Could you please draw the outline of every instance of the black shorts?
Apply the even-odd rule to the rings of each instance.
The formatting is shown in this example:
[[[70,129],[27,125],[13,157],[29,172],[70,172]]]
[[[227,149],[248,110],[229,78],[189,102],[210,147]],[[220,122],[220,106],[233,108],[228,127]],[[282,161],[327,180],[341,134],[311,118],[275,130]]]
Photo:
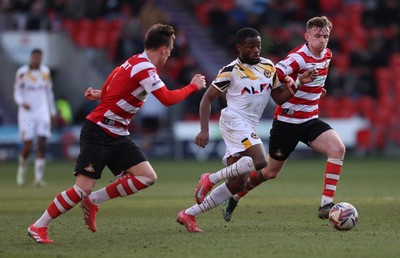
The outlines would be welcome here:
[[[324,132],[328,130],[332,129],[330,125],[316,118],[301,124],[295,124],[274,120],[272,127],[270,131],[269,148],[269,155],[274,159],[282,161],[287,159],[294,150],[299,142],[302,142],[309,146],[311,142]]]
[[[116,176],[121,174],[125,170],[144,161],[148,161],[143,152],[128,136],[114,137],[106,133],[101,127],[90,121],[86,121],[80,133],[80,153],[76,161],[75,174],[81,174],[94,179],[99,179],[105,166],[107,166],[112,172]]]

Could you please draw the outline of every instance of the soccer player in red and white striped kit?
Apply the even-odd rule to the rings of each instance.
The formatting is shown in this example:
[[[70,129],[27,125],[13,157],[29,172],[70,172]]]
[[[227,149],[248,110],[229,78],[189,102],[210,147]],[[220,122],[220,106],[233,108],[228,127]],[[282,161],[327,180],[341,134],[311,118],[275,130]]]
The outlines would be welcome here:
[[[140,148],[133,143],[129,137],[128,126],[131,120],[145,102],[150,92],[163,104],[169,106],[178,103],[193,93],[206,87],[205,78],[202,74],[195,74],[189,85],[177,90],[168,90],[164,83],[159,77],[156,67],[162,67],[170,55],[175,38],[175,32],[171,26],[163,24],[154,24],[146,33],[144,41],[144,52],[131,57],[109,75],[101,90],[96,90],[90,87],[85,91],[85,97],[90,100],[100,100],[99,104],[87,117],[80,136],[80,153],[77,159],[75,168],[76,182],[73,186],[57,195],[39,219],[28,227],[28,234],[38,243],[48,244],[54,242],[48,236],[47,231],[48,225],[56,218],[69,210],[82,201],[81,207],[83,211],[85,221],[91,231],[96,232],[96,214],[98,210],[98,205],[113,198],[122,197],[134,194],[154,184],[157,178],[155,171]],[[106,165],[118,179],[104,188],[93,192],[96,182],[100,177]]]
[[[315,151],[327,155],[327,160],[324,175],[322,195],[321,201],[317,216],[322,219],[328,218],[330,209],[334,205],[333,200],[341,172],[345,153],[345,147],[337,132],[326,123],[318,118],[318,104],[321,96],[325,95],[324,85],[328,74],[328,69],[332,56],[331,50],[327,48],[330,33],[333,26],[326,16],[312,18],[306,23],[305,43],[292,50],[286,58],[276,64],[278,75],[280,79],[288,75],[297,80],[298,88],[292,97],[275,109],[273,125],[270,134],[268,164],[261,173],[256,171],[249,173],[249,178],[243,191],[235,195],[225,202],[223,206],[223,216],[226,221],[230,221],[234,210],[240,198],[246,194],[264,181],[276,178],[284,165],[287,159],[300,141]],[[301,85],[298,79],[308,69],[314,69],[319,73],[312,82]]]

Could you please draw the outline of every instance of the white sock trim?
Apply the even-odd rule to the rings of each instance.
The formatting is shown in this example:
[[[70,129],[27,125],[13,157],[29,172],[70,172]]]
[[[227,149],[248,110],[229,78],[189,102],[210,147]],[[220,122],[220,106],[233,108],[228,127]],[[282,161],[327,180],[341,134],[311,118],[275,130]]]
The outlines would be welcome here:
[[[86,197],[87,196],[86,192],[83,191],[80,187],[75,184],[73,187],[75,191],[79,194],[82,199]]]
[[[341,166],[343,165],[343,160],[334,158],[328,158],[327,161],[334,164]]]
[[[134,176],[136,179],[147,186],[149,186],[153,184],[154,182],[154,181],[147,177],[143,176]]]

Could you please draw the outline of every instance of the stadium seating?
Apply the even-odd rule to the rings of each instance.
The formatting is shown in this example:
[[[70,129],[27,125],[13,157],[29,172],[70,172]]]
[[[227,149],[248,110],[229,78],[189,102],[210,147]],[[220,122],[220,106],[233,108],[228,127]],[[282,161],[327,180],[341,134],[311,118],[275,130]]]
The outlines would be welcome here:
[[[84,48],[105,49],[109,52],[109,56],[111,59],[114,57],[117,43],[123,23],[120,19],[115,19],[109,20],[104,18],[100,18],[95,20],[85,19],[76,20],[68,19],[64,19],[62,23],[64,28],[68,33],[71,38],[78,47]]]

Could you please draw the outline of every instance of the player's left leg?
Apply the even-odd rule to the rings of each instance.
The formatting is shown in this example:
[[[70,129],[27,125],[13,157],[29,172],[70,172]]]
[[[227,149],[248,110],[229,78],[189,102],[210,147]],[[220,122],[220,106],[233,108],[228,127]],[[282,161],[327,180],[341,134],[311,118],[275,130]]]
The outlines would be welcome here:
[[[211,191],[209,195],[208,194],[201,204],[195,204],[187,209],[183,210],[179,213],[177,218],[177,222],[185,226],[189,232],[193,233],[194,232],[202,232],[202,230],[197,227],[196,216],[214,208],[221,204],[225,201],[232,197],[232,195],[225,182]]]
[[[25,185],[25,177],[27,170],[28,166],[28,162],[29,156],[32,150],[33,141],[35,134],[36,126],[36,122],[31,118],[33,117],[28,116],[24,113],[20,113],[18,116],[18,123],[19,135],[23,143],[22,149],[19,155],[19,161],[16,180],[19,187]]]
[[[324,132],[318,136],[315,140],[310,143],[310,146],[316,151],[325,154],[327,157],[327,161],[325,170],[324,174],[323,187],[321,202],[320,207],[318,211],[318,218],[325,219],[329,217],[329,212],[330,208],[334,205],[333,201],[336,190],[337,185],[340,177],[341,172],[346,149],[345,146],[336,131],[331,129]]]
[[[46,153],[46,142],[47,138],[43,136],[39,136],[37,140],[37,146],[36,157],[34,165],[35,170],[34,171],[34,185],[41,187],[46,186],[46,184],[44,180],[43,181],[45,167],[46,163],[46,157],[45,159]]]
[[[199,204],[202,203],[204,199],[216,183],[224,179],[228,179],[240,176],[246,174],[255,169],[253,158],[249,156],[243,156],[234,163],[217,171],[213,173],[205,173],[201,175],[199,182],[194,192],[195,201]]]
[[[47,244],[54,242],[47,236],[47,229],[50,223],[59,216],[64,213],[68,211],[78,204],[81,200],[87,196],[95,186],[96,180],[83,175],[78,174],[75,185],[68,189],[58,194],[50,204],[38,220],[31,224],[27,230],[29,235],[34,238],[37,243],[42,243]]]

